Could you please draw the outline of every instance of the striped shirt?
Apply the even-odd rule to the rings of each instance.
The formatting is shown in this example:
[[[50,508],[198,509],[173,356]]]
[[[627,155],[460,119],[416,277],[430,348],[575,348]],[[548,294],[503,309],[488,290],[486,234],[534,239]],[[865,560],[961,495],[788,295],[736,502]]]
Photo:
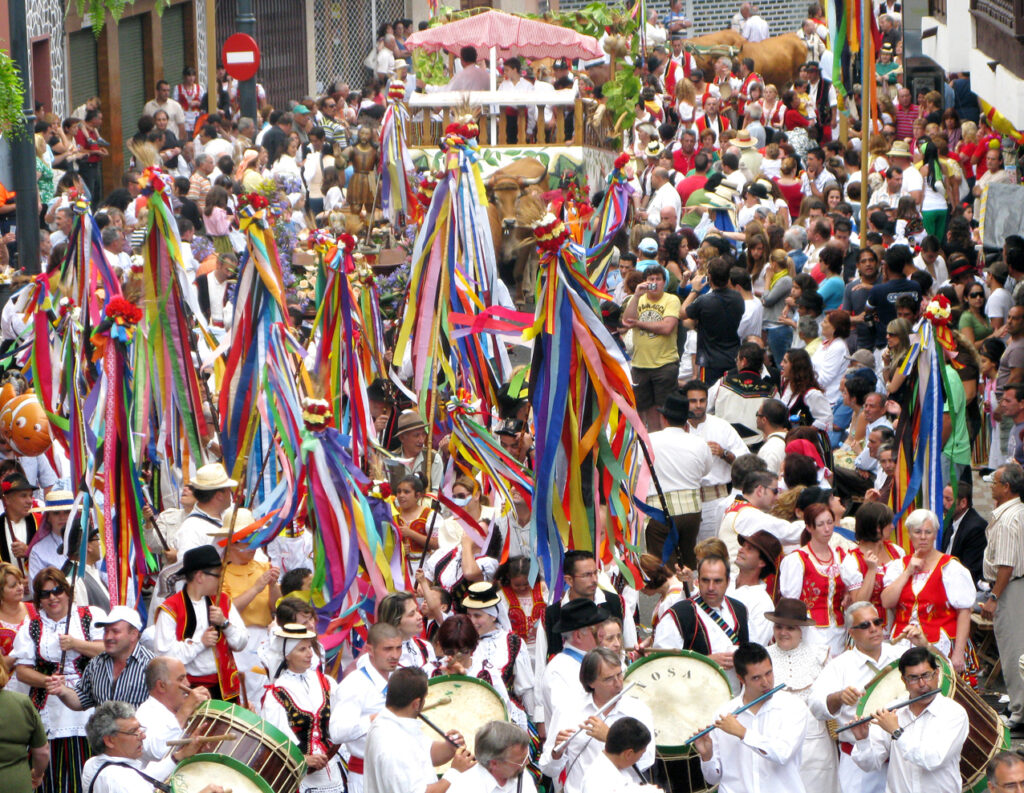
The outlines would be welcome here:
[[[111,700],[128,702],[136,708],[149,697],[149,693],[145,681],[145,672],[149,663],[154,657],[153,653],[138,643],[128,658],[124,669],[115,681],[113,677],[113,658],[105,651],[91,660],[85,670],[76,689],[82,711]]]
[[[1011,579],[1024,576],[1024,505],[1019,498],[1015,498],[996,507],[992,513],[992,520],[986,532],[987,542],[983,559],[983,575],[986,581],[995,582],[999,567],[1012,567]]]

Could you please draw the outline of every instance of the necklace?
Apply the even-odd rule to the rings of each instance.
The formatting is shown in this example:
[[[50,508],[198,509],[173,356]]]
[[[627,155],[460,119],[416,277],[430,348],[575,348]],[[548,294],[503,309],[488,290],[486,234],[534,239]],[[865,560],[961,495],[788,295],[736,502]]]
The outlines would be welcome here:
[[[831,549],[829,551],[829,557],[826,559],[822,559],[815,551],[812,545],[809,542],[808,546],[807,546],[815,560],[822,565],[830,565],[833,561],[834,558]]]

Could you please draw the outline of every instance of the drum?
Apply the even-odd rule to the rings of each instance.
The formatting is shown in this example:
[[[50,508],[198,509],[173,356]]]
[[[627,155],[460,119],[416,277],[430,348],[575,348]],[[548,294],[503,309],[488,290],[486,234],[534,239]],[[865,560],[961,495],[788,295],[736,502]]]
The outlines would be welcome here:
[[[654,737],[658,756],[665,760],[688,756],[692,750],[682,745],[689,737],[713,723],[715,714],[733,697],[729,680],[724,671],[708,657],[686,650],[654,652],[630,665],[625,676],[625,683],[638,683],[630,693],[650,707],[654,720]]]
[[[423,715],[444,732],[457,729],[465,739],[466,747],[472,754],[476,732],[483,726],[492,721],[508,721],[506,706],[501,697],[491,685],[477,678],[459,675],[446,675],[430,679],[427,697],[423,709]],[[434,741],[440,738],[436,731],[423,722],[422,731]],[[443,773],[450,765],[437,766],[438,773]],[[451,699],[446,704],[435,704],[445,699]]]
[[[954,671],[946,658],[939,655],[941,666],[941,679],[940,688],[943,694],[963,706],[969,715],[969,732],[961,753],[960,768],[964,791],[980,793],[987,788],[986,768],[989,761],[997,752],[1010,747],[1009,732],[993,709],[971,688]],[[857,708],[857,716],[865,716],[909,697],[898,669],[898,661],[893,661],[870,681]]]
[[[205,751],[183,760],[171,776],[177,793],[194,793],[209,784],[219,784],[237,793],[296,793],[306,770],[304,757],[298,746],[285,734],[245,708],[217,700],[210,700],[198,706],[184,729],[183,738],[217,736],[231,733],[237,735],[237,739],[209,744]]]

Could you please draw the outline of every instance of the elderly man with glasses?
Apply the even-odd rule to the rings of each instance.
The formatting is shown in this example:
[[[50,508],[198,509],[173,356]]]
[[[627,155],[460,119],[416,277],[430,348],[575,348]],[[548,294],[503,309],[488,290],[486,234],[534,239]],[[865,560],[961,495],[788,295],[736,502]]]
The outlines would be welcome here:
[[[879,615],[874,605],[866,601],[852,603],[845,611],[845,625],[852,638],[854,646],[833,659],[824,668],[814,684],[808,704],[814,716],[823,721],[837,719],[841,724],[853,721],[857,718],[856,707],[868,682],[881,670],[901,655],[900,649],[885,640],[885,621]],[[853,744],[847,741],[840,741],[841,756],[839,768],[840,788],[843,793],[883,793],[886,787],[885,771],[865,771],[852,761]],[[910,626],[905,637],[918,646],[927,644],[920,627],[916,626]]]
[[[535,793],[536,787],[530,774],[524,772],[530,760],[530,736],[526,731],[514,724],[503,721],[491,721],[477,731],[474,744],[476,764],[460,774],[451,784],[448,793],[477,793],[484,790],[493,793]]]
[[[145,731],[136,717],[135,709],[127,702],[109,701],[98,706],[90,717],[86,727],[87,735],[93,755],[85,764],[82,771],[82,789],[94,793],[137,793],[141,790],[157,789],[163,791],[171,790],[169,786],[147,773],[147,769],[142,760]],[[198,793],[225,793],[224,788],[217,785],[207,785]],[[193,755],[200,745],[196,742],[187,747]]]

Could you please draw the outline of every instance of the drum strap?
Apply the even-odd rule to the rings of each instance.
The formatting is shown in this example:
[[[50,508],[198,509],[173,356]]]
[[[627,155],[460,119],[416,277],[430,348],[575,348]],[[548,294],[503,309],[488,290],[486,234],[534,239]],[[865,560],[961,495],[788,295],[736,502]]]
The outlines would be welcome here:
[[[708,606],[701,596],[698,595],[693,598],[694,603],[711,618],[714,623],[723,631],[733,644],[739,644],[739,638],[735,630],[729,626],[720,613]]]
[[[126,763],[108,761],[103,763],[97,771],[90,783],[87,793],[92,793],[93,787],[96,781],[103,770],[110,766],[119,766],[128,768],[134,771],[146,781],[152,784],[154,788],[159,789],[163,793],[171,793],[173,787],[146,774],[137,768]]]

